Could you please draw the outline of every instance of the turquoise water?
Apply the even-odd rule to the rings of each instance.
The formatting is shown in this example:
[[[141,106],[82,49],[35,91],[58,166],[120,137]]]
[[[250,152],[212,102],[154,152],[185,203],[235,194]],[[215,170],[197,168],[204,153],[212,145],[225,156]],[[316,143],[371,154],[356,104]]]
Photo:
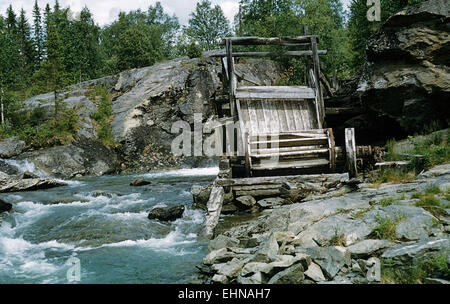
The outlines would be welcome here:
[[[218,168],[205,168],[168,171],[155,171],[148,174],[94,177],[71,180],[67,186],[41,191],[12,193],[0,195],[1,199],[13,203],[14,212],[3,215],[4,219],[0,229],[0,283],[68,283],[67,273],[71,266],[65,263],[72,257],[79,259],[81,274],[79,283],[188,283],[196,273],[195,266],[200,263],[206,252],[206,244],[197,238],[203,221],[203,212],[191,208],[192,197],[189,191],[194,183],[200,184],[212,181],[217,174]],[[182,218],[172,222],[166,223],[147,219],[148,210],[156,206],[169,206],[184,204],[186,209]],[[144,178],[153,182],[150,186],[132,187],[128,184],[136,178]]]

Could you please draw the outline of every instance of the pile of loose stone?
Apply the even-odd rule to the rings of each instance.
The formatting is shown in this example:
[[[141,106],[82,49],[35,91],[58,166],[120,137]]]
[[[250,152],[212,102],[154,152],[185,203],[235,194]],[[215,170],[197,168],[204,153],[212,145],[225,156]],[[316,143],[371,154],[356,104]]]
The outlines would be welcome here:
[[[417,191],[424,191],[430,184],[438,186],[444,191],[450,187],[450,165],[442,165],[422,174],[414,182],[403,184],[382,184],[378,189],[365,184],[359,185],[359,189],[349,190],[347,186],[337,186],[326,193],[315,193],[299,203],[288,204],[278,198],[273,198],[274,204],[268,204],[257,219],[245,222],[218,235],[209,244],[209,253],[204,259],[200,270],[212,283],[271,284],[376,283],[380,282],[383,263],[388,260],[405,269],[430,256],[447,255],[447,262],[450,266],[450,209],[446,209],[447,215],[439,219],[420,207],[415,206],[410,194]],[[400,214],[404,217],[396,226],[396,240],[376,239],[372,233],[377,224],[377,217],[394,218]],[[382,198],[400,195],[406,193],[404,199],[386,207],[379,203]],[[438,277],[429,277],[426,282],[439,283],[449,283]],[[441,197],[441,203],[449,207],[449,202]],[[261,208],[261,199],[254,204]],[[339,244],[336,244],[336,236],[340,236]]]

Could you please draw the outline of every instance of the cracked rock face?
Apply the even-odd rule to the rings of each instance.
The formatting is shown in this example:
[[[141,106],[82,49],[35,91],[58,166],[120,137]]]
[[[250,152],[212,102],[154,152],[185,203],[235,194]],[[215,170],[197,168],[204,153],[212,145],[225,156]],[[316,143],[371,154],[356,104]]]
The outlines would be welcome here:
[[[71,108],[75,107],[80,117],[76,152],[74,156],[67,156],[68,146],[34,151],[30,154],[30,160],[43,170],[59,176],[66,176],[78,173],[96,175],[120,171],[124,173],[144,172],[150,169],[206,166],[217,161],[212,157],[194,157],[176,156],[171,153],[171,145],[174,139],[180,135],[182,130],[178,128],[172,129],[174,123],[180,122],[194,131],[194,115],[198,115],[197,123],[201,124],[212,120],[213,111],[211,98],[221,85],[220,78],[222,71],[220,60],[208,57],[194,59],[181,58],[159,63],[153,66],[125,71],[119,74],[77,84],[66,88],[58,94],[62,103]],[[112,95],[112,113],[111,130],[116,142],[121,143],[118,149],[105,149],[104,157],[89,152],[92,148],[92,142],[98,139],[95,123],[90,117],[92,112],[96,110],[98,101],[91,100],[90,91],[97,86],[105,86]],[[245,79],[262,84],[274,84],[281,74],[281,68],[276,62],[250,59],[236,63],[236,68],[240,76],[240,82],[249,85]],[[36,96],[24,101],[25,109],[40,108],[44,110],[44,119],[54,114],[54,92]],[[213,138],[213,133],[202,135],[203,144],[209,138]],[[92,169],[84,170],[83,166],[87,161]],[[193,139],[191,152],[193,156]],[[91,157],[83,157],[87,153]]]
[[[391,17],[368,41],[366,48],[367,60],[358,88],[363,104],[383,115],[386,115],[397,122],[404,132],[412,133],[418,131],[422,126],[434,121],[444,123],[449,114],[448,107],[448,101],[450,97],[450,36],[450,3],[445,0],[430,0],[408,8]]]

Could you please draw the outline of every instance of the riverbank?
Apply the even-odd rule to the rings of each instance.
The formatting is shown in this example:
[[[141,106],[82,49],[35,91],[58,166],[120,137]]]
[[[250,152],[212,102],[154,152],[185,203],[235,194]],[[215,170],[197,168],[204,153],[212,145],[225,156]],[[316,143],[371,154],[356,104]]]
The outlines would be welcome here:
[[[189,192],[193,183],[204,184],[211,182],[217,174],[218,168],[204,168],[163,171],[154,171],[144,174],[91,177],[84,177],[65,181],[66,185],[49,189],[19,192],[1,193],[0,198],[12,204],[11,212],[0,213],[3,222],[0,226],[0,283],[68,283],[66,274],[71,265],[66,264],[69,258],[76,258],[80,260],[81,274],[80,284],[97,283],[168,283],[187,283],[195,279],[197,265],[206,253],[206,243],[197,237],[203,221],[203,212],[192,207],[192,197]],[[185,206],[183,217],[169,222],[148,219],[149,210],[165,206]],[[138,187],[129,185],[138,178],[148,180],[149,184]]]
[[[216,229],[216,236],[209,244],[208,253],[200,267],[204,282],[222,283],[254,284],[267,283],[271,284],[282,283],[304,284],[325,283],[450,283],[450,245],[450,163],[431,168],[410,182],[399,184],[384,183],[378,184],[344,180],[331,187],[310,186],[307,197],[278,197],[270,199],[245,199],[259,208],[245,208],[232,215],[222,216]],[[238,224],[239,218],[244,221]]]

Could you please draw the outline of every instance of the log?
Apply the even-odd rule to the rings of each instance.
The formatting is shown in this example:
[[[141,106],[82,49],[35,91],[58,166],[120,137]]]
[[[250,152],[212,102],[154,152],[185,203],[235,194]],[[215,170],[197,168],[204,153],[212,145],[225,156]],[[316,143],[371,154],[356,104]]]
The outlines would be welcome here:
[[[345,115],[360,114],[364,113],[364,112],[363,108],[359,107],[326,107],[326,115]]]
[[[354,128],[346,128],[345,131],[345,145],[346,151],[347,165],[347,169],[349,172],[350,178],[356,177],[357,173],[356,160],[356,150],[355,135]]]
[[[406,166],[411,164],[411,161],[388,161],[386,162],[378,162],[374,165],[377,167],[393,167],[402,166]]]
[[[203,236],[207,239],[212,239],[214,235],[214,230],[217,225],[219,221],[220,215],[222,208],[224,197],[224,191],[223,187],[217,186],[215,183],[212,188],[211,193],[209,199],[207,203],[207,211],[204,224],[203,231]]]
[[[281,176],[256,177],[248,178],[221,179],[217,179],[215,183],[217,186],[226,187],[244,186],[259,185],[267,185],[285,183],[292,183],[313,182],[317,183],[328,182],[338,182],[349,179],[348,173],[344,173],[340,174],[321,174],[303,175]]]
[[[294,57],[309,56],[313,56],[313,52],[311,51],[286,51],[284,52],[233,52],[232,55],[234,57]],[[223,52],[222,52],[210,55],[210,57],[225,57],[227,53]],[[318,50],[318,54],[321,55],[325,55],[327,54],[327,50]]]
[[[297,45],[301,43],[309,43],[313,37],[317,39],[317,36],[313,35],[307,35],[309,36],[285,37],[280,37],[266,38],[253,36],[247,37],[228,37],[224,39],[225,40],[221,42],[221,46],[226,44],[226,40],[230,40],[234,45],[283,45],[288,44],[293,45]]]

